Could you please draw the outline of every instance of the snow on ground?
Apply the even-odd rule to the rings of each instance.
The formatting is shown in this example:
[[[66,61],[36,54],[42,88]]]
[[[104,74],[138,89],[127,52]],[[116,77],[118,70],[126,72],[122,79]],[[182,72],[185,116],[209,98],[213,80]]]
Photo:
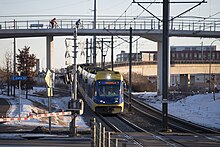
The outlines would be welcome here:
[[[20,116],[22,117],[26,117],[31,114],[43,113],[47,113],[47,109],[37,108],[39,107],[34,106],[33,102],[36,102],[41,104],[47,108],[48,104],[48,98],[44,98],[33,96],[28,96],[28,99],[25,99],[25,95],[21,95],[21,107]],[[10,125],[14,125],[31,126],[41,126],[48,127],[48,119],[42,118],[38,118],[40,119],[33,119],[25,121],[11,121],[4,124]],[[58,111],[65,111],[67,108],[70,97],[55,97],[51,98],[51,105],[53,112]],[[19,98],[9,97],[4,95],[0,95],[0,98],[4,98],[7,99],[11,106],[8,112],[8,117],[19,117]],[[71,116],[62,116],[60,117],[56,117],[52,118],[52,127],[68,127],[71,120]],[[84,128],[87,129],[88,127],[85,123],[82,116],[77,116],[76,123],[77,127],[78,125],[80,130]],[[30,94],[34,92],[39,91],[45,90],[45,88],[38,87],[34,87],[34,89],[29,92]],[[61,118],[64,123],[60,124],[60,120]],[[16,95],[19,96],[18,92]]]
[[[176,101],[169,101],[168,104],[168,113],[177,117],[208,127],[220,129],[220,93],[216,93],[215,95],[215,99],[214,101],[213,94],[208,93],[206,94],[200,94],[186,97],[186,98]],[[144,92],[142,93],[131,93],[134,95],[138,98],[142,99],[146,103],[160,110],[162,110],[162,98],[161,96],[157,97],[156,93],[152,92]]]
[[[192,96],[189,96],[183,99],[176,101],[170,101],[168,104],[168,113],[177,117],[202,125],[209,127],[216,128],[220,129],[220,93],[216,93],[215,97],[217,98],[214,102],[213,98],[213,94],[200,94]],[[47,111],[34,106],[33,102],[37,102],[47,107],[48,103],[48,98],[44,98],[33,96],[28,96],[28,99],[25,99],[25,95],[22,95],[21,104],[22,102],[21,117],[25,117],[31,113],[45,113]],[[141,93],[131,93],[138,98],[142,99],[146,103],[150,104],[151,106],[155,107],[160,110],[162,110],[162,106],[161,101],[162,97],[160,96],[158,97],[155,92],[145,92]],[[47,119],[33,119],[26,121],[14,121],[5,123],[9,125],[41,126],[48,127]],[[0,98],[5,98],[11,103],[11,107],[8,113],[8,117],[19,117],[19,98],[8,97],[4,95],[0,95]],[[57,97],[52,99],[52,107],[58,110],[66,110],[68,102],[71,97]],[[66,124],[59,125],[59,119],[61,118],[56,118],[54,124],[53,122],[52,127],[64,127],[62,126],[68,127],[70,120],[70,116],[61,117]],[[80,128],[88,128],[84,121],[82,116],[77,116],[77,125]],[[30,92],[45,90],[45,88],[35,88]]]

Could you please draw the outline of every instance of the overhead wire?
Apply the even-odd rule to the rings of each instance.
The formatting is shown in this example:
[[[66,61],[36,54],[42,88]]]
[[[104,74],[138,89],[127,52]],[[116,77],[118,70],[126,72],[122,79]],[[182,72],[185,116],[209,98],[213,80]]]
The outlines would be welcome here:
[[[125,14],[126,14],[127,10],[131,7],[132,3],[132,1],[130,4],[126,9],[113,23],[108,25],[108,28],[111,24],[112,25],[116,22]],[[141,13],[140,13],[135,17],[134,17],[132,21],[130,21],[127,25],[127,22],[124,26],[124,27],[121,28],[127,27],[125,26],[128,25],[132,23],[133,22],[142,15],[145,11],[146,10],[142,10]],[[129,43],[129,41],[117,35],[117,37],[127,43]],[[157,0],[154,0],[154,1],[148,5],[146,9],[148,9],[153,3],[154,2]],[[140,39],[142,37],[139,37],[139,38],[132,42],[132,43]],[[120,44],[115,46],[114,48],[119,46],[120,45],[124,43],[120,43]],[[109,30],[104,27],[104,29],[105,29],[109,32],[111,33]]]

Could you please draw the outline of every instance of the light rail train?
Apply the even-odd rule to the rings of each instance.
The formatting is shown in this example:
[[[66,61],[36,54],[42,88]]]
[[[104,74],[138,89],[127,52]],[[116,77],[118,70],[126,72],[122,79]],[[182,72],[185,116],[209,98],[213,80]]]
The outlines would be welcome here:
[[[124,106],[123,87],[123,79],[122,75],[118,72],[112,71],[110,71],[106,69],[102,69],[98,67],[94,67],[93,65],[89,65],[81,64],[83,65],[78,65],[78,89],[84,98],[84,99],[92,110],[98,113],[105,114],[116,114],[120,113],[124,111]]]

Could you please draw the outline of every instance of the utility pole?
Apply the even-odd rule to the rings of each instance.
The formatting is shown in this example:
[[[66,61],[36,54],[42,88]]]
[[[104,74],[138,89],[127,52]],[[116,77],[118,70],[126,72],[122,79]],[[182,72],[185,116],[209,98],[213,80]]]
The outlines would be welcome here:
[[[132,80],[132,29],[130,26],[130,37],[129,50],[130,48],[129,57],[129,98],[128,111],[131,111],[131,94]]]
[[[168,99],[168,71],[168,64],[169,58],[168,60],[169,54],[169,0],[163,0],[163,42],[162,59],[162,64],[163,62],[162,69],[162,88],[163,86],[162,93],[162,109],[163,127],[163,131],[167,131],[168,129],[168,119],[167,121],[168,115],[168,103],[167,105]]]
[[[136,40],[136,60],[138,63],[138,40]]]
[[[114,46],[113,37],[112,35],[111,37],[111,62],[112,72],[114,69],[114,49],[113,51],[114,47],[113,44]]]
[[[94,35],[93,38],[93,61],[95,67],[96,65],[96,35]],[[94,17],[93,28],[95,31],[96,27],[96,0],[94,0]]]
[[[14,59],[13,64],[14,62],[13,73],[14,77],[16,74],[16,39],[14,36],[14,43],[13,41],[14,47]],[[15,97],[16,84],[13,82],[13,96]]]
[[[101,44],[101,68],[104,68],[103,61],[103,54],[104,42],[103,38],[102,37]]]
[[[14,62],[13,60],[14,66],[13,71],[14,77],[16,73],[16,39],[14,36],[14,43],[13,41],[14,47]],[[13,85],[14,83],[13,88],[13,95],[15,98],[15,91],[16,87],[15,89],[16,85],[14,82]],[[16,28],[16,24],[14,19],[14,30]]]
[[[93,63],[93,46],[92,37],[90,40],[90,63]]]
[[[162,40],[163,44],[162,51],[162,111],[163,125],[163,129],[164,131],[168,131],[168,125],[167,121],[168,113],[168,106],[167,102],[168,94],[168,89],[169,69],[168,71],[169,63],[169,53],[170,55],[169,48],[169,21],[173,21],[173,20],[190,11],[203,3],[206,3],[205,0],[198,2],[194,1],[174,2],[170,2],[170,0],[163,0],[163,2],[145,2],[147,1],[141,2],[135,2],[135,0],[133,0],[133,3],[136,3],[151,15],[159,21],[163,22],[163,35]],[[170,3],[174,3],[178,4],[183,3],[197,3],[196,5],[181,13],[171,19],[169,19],[170,11]],[[141,5],[141,3],[151,3],[149,4],[155,3],[159,4],[163,3],[163,20],[162,20],[151,12]]]
[[[110,41],[104,41],[103,37],[101,40],[101,68],[104,68],[104,62],[105,64],[104,59],[105,61],[104,57],[105,57],[107,53],[107,51],[105,55],[104,52],[104,43],[110,43]]]
[[[88,53],[88,37],[86,40],[86,63],[87,65],[89,61],[88,56],[89,58]]]

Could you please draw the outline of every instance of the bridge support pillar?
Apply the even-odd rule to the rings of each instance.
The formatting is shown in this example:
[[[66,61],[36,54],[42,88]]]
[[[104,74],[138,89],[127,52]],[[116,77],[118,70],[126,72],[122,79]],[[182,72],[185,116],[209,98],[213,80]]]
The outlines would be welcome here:
[[[162,95],[162,42],[157,42],[157,53],[158,51],[157,56],[157,95]]]
[[[163,46],[161,41],[157,42],[157,95],[162,95],[162,65],[163,67],[162,58],[162,48]],[[169,58],[168,66],[169,70],[168,68],[168,78],[167,76],[168,80],[168,85],[170,88],[170,49],[168,52],[168,60]]]
[[[185,74],[180,74],[180,88],[182,92],[188,92],[188,81],[190,80],[188,80],[190,76],[191,75]]]
[[[53,53],[54,55],[54,43],[53,36],[47,36],[46,39],[46,70],[49,69],[51,69],[53,66],[54,58],[53,60],[54,56]]]

